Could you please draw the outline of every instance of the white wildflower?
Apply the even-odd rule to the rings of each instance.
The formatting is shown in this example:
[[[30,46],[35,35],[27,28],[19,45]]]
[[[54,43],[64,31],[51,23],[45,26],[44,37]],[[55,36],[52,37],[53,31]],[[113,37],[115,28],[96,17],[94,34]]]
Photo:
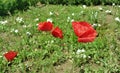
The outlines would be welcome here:
[[[99,7],[99,10],[102,11],[104,9],[101,7]]]
[[[73,19],[70,21],[73,22],[75,20]]]
[[[52,11],[51,13],[50,11],[49,15],[53,15]]]
[[[30,32],[26,32],[27,35],[31,35],[31,33]]]
[[[25,28],[28,26],[24,25],[22,26]]]
[[[51,43],[54,43],[54,40],[52,40]]]
[[[67,20],[67,22],[70,22],[70,19],[72,18],[68,17]]]
[[[3,56],[0,56],[1,59]]]
[[[101,61],[96,61],[97,64],[101,63],[99,62]]]
[[[48,18],[47,21],[48,23],[48,21],[51,22],[53,21],[52,18]]]
[[[36,48],[35,51],[38,51]]]
[[[19,33],[18,32],[17,28],[16,30],[14,30],[15,33]]]
[[[96,24],[91,25],[94,27],[95,27],[98,25]]]
[[[17,17],[16,20],[19,24],[20,23],[24,22],[22,17]]]
[[[36,24],[37,27],[39,24]]]
[[[85,5],[83,5],[84,10],[87,6]]]
[[[39,21],[39,18],[36,18],[35,21]]]
[[[98,26],[99,27],[102,25],[100,24],[95,24],[95,23],[91,26],[96,27]]]
[[[81,54],[81,57],[86,58],[87,56],[85,54]]]
[[[72,13],[72,17],[73,16],[76,14]]]
[[[105,12],[109,14],[113,11],[110,10],[106,10]]]
[[[115,20],[116,21],[120,22],[120,18],[118,17],[116,17]]]
[[[84,53],[86,51],[84,49],[80,50],[79,48],[76,53],[77,54]]]
[[[81,52],[85,52],[84,48],[83,50],[82,48]]]
[[[67,19],[67,22],[69,22],[71,21]]]
[[[78,14],[80,15],[84,13],[84,11],[82,11]]]
[[[91,56],[88,56],[88,58],[91,58]]]
[[[70,17],[68,17],[68,20],[70,20]]]
[[[115,3],[113,3],[112,6],[115,6]]]
[[[0,21],[0,24],[3,24],[4,25],[8,23],[8,21],[6,20],[4,21]]]
[[[98,24],[99,28],[101,25],[102,24]]]

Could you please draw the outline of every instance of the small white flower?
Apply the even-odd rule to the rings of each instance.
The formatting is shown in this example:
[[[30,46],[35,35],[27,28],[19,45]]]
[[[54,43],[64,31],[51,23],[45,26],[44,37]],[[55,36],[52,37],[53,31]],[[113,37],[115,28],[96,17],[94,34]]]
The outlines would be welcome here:
[[[84,10],[87,6],[85,5],[83,5]]]
[[[96,27],[98,26],[99,27],[102,25],[100,24],[95,24],[95,23],[91,26]]]
[[[39,24],[36,24],[37,27]]]
[[[88,58],[91,58],[89,55]]]
[[[82,11],[78,14],[80,15],[84,13],[84,11]]]
[[[49,15],[53,15],[52,11],[51,13],[50,11]]]
[[[31,33],[30,32],[26,32],[27,35],[31,35]]]
[[[52,40],[51,43],[54,43],[54,40]]]
[[[79,48],[76,53],[77,54],[84,53],[86,51],[84,49],[80,50]]]
[[[101,25],[102,24],[98,24],[99,28]]]
[[[98,25],[96,24],[91,25],[94,27],[95,27]]]
[[[1,59],[3,56],[0,56]]]
[[[0,21],[0,24],[3,24],[4,25],[8,23],[8,21],[6,20],[4,21]]]
[[[18,23],[24,22],[22,17],[17,17],[16,20]]]
[[[70,17],[68,17],[68,20],[70,20]]]
[[[5,19],[4,24],[8,23],[7,19],[6,21]]]
[[[81,50],[79,48],[76,53],[76,54],[80,54],[81,52]]]
[[[101,63],[99,62],[101,61],[96,61],[97,64]]]
[[[48,23],[48,21],[51,22],[53,21],[52,18],[48,18],[47,21]]]
[[[104,9],[101,7],[99,7],[99,10],[102,11]]]
[[[115,3],[113,3],[112,6],[115,6]]]
[[[16,30],[14,30],[15,33],[19,33],[18,32],[17,28]]]
[[[67,19],[67,22],[69,22],[71,21]]]
[[[116,21],[120,22],[120,18],[118,17],[116,17],[115,20]]]
[[[88,57],[84,54],[82,54],[80,55],[84,58]]]
[[[73,19],[70,21],[73,22],[75,20]]]
[[[38,51],[36,48],[35,51]]]
[[[84,48],[83,50],[82,48],[81,52],[85,52]]]
[[[72,18],[68,17],[67,20],[67,22],[70,22],[70,19]]]
[[[105,12],[109,14],[113,11],[110,10],[106,10]]]
[[[28,26],[24,25],[22,26],[25,28]]]
[[[39,18],[36,18],[35,21],[39,21]]]
[[[76,14],[72,13],[72,17],[73,16]]]

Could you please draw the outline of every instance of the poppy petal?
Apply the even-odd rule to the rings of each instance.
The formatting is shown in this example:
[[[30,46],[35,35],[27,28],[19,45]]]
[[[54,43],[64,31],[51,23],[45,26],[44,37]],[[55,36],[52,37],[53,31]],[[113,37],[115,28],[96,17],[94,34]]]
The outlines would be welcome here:
[[[51,31],[53,27],[53,24],[50,22],[40,22],[38,26],[38,30],[45,31]]]
[[[52,35],[57,38],[61,38],[62,39],[63,38],[63,34],[62,30],[58,27],[54,28],[52,31]]]
[[[80,36],[81,38],[84,37],[96,37],[97,36],[97,32],[95,31],[96,30],[90,29],[88,30]]]
[[[95,31],[94,29],[89,23],[85,22],[81,21],[83,22],[72,22],[72,25],[75,35],[78,36],[78,41],[81,42],[90,42],[94,41],[94,40],[97,35],[96,29]]]
[[[79,42],[84,42],[82,43],[93,42],[95,38],[96,37],[90,37],[80,38],[79,36],[78,41]]]
[[[11,61],[17,56],[17,52],[13,51],[10,51],[4,54],[5,58],[9,61]]]
[[[79,37],[89,29],[90,26],[91,28],[90,24],[89,26],[87,22],[72,22],[72,26],[77,37],[78,36]]]

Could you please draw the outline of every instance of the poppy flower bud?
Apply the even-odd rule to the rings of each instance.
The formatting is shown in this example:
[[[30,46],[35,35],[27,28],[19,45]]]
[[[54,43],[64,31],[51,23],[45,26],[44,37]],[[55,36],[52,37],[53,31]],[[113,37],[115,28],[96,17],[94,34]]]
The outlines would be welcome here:
[[[5,58],[9,61],[11,61],[17,56],[17,52],[13,51],[10,51],[4,54]]]
[[[62,39],[63,38],[63,34],[62,30],[58,27],[54,28],[52,31],[52,35],[57,38],[61,38]]]
[[[53,28],[53,24],[50,22],[40,22],[38,25],[38,30],[43,31],[51,31]]]

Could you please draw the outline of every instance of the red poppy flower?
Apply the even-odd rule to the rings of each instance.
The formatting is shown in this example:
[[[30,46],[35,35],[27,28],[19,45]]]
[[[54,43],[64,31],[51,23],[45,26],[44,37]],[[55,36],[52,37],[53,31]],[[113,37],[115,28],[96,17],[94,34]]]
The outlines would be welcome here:
[[[90,42],[94,41],[94,40],[97,35],[96,29],[95,31],[94,29],[89,23],[85,22],[72,22],[72,26],[76,35],[77,37],[78,35],[78,41],[81,42]]]
[[[11,51],[8,52],[4,54],[5,58],[9,61],[11,61],[17,56],[17,52]]]
[[[54,28],[52,31],[52,35],[55,37],[63,39],[61,38],[63,38],[63,34],[61,29],[58,27]]]
[[[51,31],[53,27],[53,24],[50,22],[40,22],[38,26],[38,30],[45,31]]]

